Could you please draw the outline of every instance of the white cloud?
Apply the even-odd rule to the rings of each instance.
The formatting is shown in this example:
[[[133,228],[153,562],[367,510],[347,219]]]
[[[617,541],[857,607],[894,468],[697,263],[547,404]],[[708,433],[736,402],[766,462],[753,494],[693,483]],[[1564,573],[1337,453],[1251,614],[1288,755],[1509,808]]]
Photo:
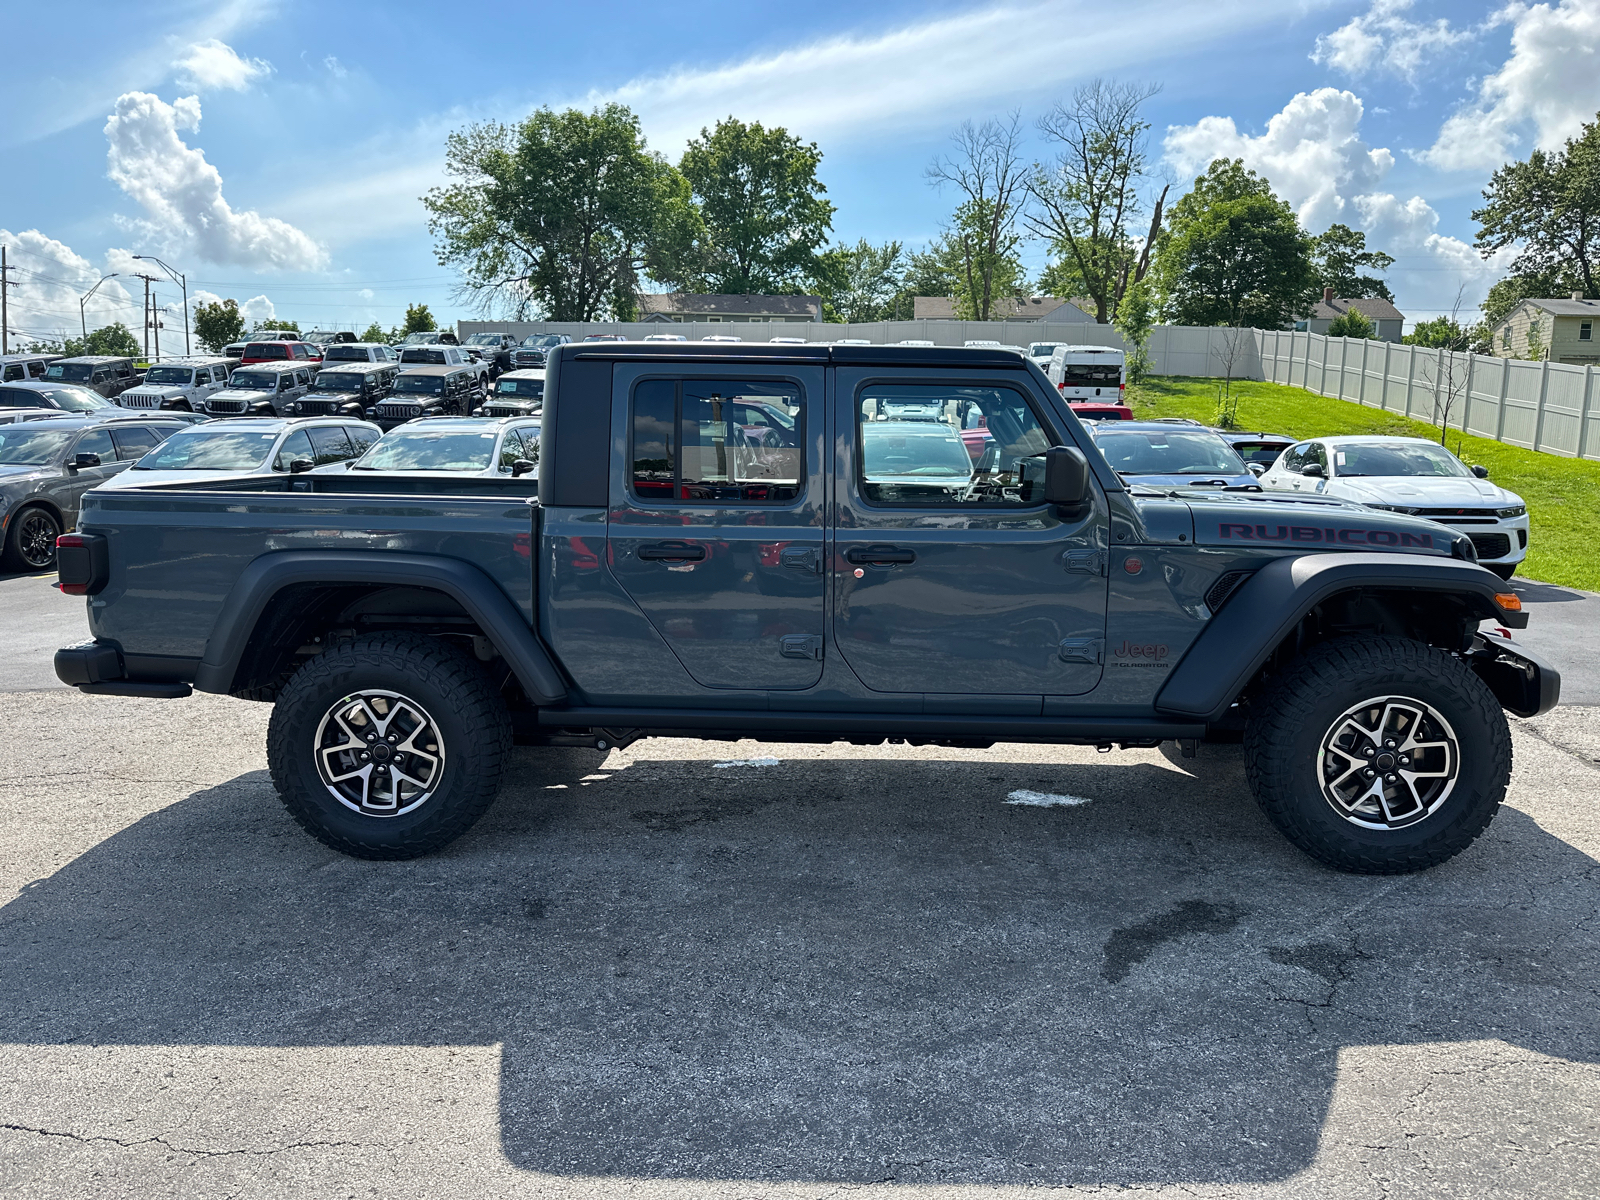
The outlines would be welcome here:
[[[252,211],[235,211],[223,196],[221,175],[206,159],[203,151],[186,144],[177,131],[198,129],[201,113],[197,97],[182,98],[169,105],[149,93],[131,92],[120,97],[105,129],[109,141],[108,176],[145,210],[145,217],[130,224],[167,249],[217,264],[236,265],[258,270],[307,270],[323,266],[326,254],[305,233],[287,222]]]
[[[13,341],[81,333],[79,298],[89,292],[111,270],[102,270],[63,243],[34,229],[16,233],[0,228],[0,243],[6,244],[13,285],[8,301],[8,330]],[[129,281],[140,290],[136,300],[118,278],[104,282],[84,307],[83,315],[90,330],[118,320],[137,331],[141,321],[142,283]]]
[[[1461,282],[1468,284],[1466,303],[1475,305],[1505,265],[1497,259],[1486,262],[1468,243],[1438,233],[1438,214],[1421,195],[1403,199],[1381,187],[1395,161],[1389,149],[1369,146],[1360,136],[1363,102],[1351,92],[1327,88],[1296,95],[1258,137],[1241,133],[1232,118],[1209,116],[1192,125],[1169,127],[1164,144],[1167,161],[1186,176],[1197,174],[1218,158],[1236,158],[1269,180],[1278,196],[1295,208],[1303,225],[1319,233],[1336,221],[1367,232],[1369,246],[1393,254],[1398,261],[1387,277],[1405,312],[1408,304],[1424,318],[1449,308]]]
[[[275,305],[264,295],[259,295],[246,301],[239,306],[241,314],[248,328],[258,322],[267,322],[276,318],[276,312]]]
[[[375,296],[374,291],[369,288],[361,288],[357,294],[360,298],[371,301]]]
[[[1473,39],[1477,31],[1470,28],[1456,29],[1444,18],[1429,22],[1411,20],[1407,15],[1415,0],[1373,0],[1367,13],[1357,16],[1331,34],[1318,36],[1312,56],[1313,61],[1355,75],[1387,72],[1413,82],[1426,67],[1438,65],[1442,53]]]
[[[343,66],[337,57],[331,55],[324,58],[323,65],[335,78],[343,79],[347,77],[349,73],[347,68]]]
[[[246,90],[252,83],[265,78],[273,72],[272,64],[264,60],[240,57],[230,46],[215,37],[190,45],[174,66],[176,77],[181,86],[199,91],[210,90]]]
[[[1561,0],[1557,5],[1513,3],[1502,9],[1495,20],[1512,23],[1511,54],[1499,70],[1481,81],[1476,100],[1445,120],[1433,147],[1416,157],[1445,170],[1493,170],[1509,160],[1530,132],[1535,145],[1547,149],[1559,146],[1600,110],[1600,0]]]

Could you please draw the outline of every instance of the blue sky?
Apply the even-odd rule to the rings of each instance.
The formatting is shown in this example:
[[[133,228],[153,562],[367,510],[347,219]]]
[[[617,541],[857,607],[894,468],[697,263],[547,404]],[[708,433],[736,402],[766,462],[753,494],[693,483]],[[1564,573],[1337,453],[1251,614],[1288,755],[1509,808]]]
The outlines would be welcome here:
[[[0,232],[19,271],[12,295],[12,337],[78,327],[78,296],[105,273],[139,270],[129,254],[157,254],[190,277],[190,292],[229,296],[309,325],[396,324],[408,302],[426,301],[442,319],[473,315],[451,301],[452,276],[435,262],[418,195],[439,181],[445,134],[477,119],[515,120],[537,106],[623,101],[639,112],[652,145],[675,158],[687,137],[726,114],[778,124],[820,145],[838,239],[924,243],[955,202],[926,185],[922,171],[960,121],[1020,111],[1028,122],[1095,75],[1162,84],[1150,108],[1152,157],[1178,193],[1212,156],[1244,156],[1317,231],[1341,219],[1400,260],[1390,277],[1401,308],[1416,318],[1475,303],[1504,268],[1472,252],[1471,212],[1492,169],[1538,145],[1557,145],[1600,109],[1600,0],[1558,0],[1544,4],[1395,0],[1097,4],[1071,1],[769,5],[703,0],[691,10],[616,1],[599,13],[589,6],[258,3],[245,3],[29,6],[7,17],[11,46],[72,47],[11,61],[0,83],[6,185],[0,195]],[[88,318],[137,324],[140,307],[118,278],[100,288]]]

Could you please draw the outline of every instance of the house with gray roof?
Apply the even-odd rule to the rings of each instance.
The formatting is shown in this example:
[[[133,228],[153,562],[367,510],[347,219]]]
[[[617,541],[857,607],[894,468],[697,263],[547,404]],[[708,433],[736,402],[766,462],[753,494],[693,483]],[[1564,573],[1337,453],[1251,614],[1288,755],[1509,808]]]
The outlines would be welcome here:
[[[1522,300],[1492,329],[1490,340],[1493,353],[1501,357],[1544,359],[1554,362],[1583,365],[1600,363],[1600,340],[1595,333],[1600,321],[1600,300],[1584,299],[1582,292],[1574,292],[1567,299],[1531,298]]]
[[[773,296],[761,295],[703,295],[679,293],[639,295],[639,320],[646,322],[796,322],[822,322],[822,302],[820,297],[796,295]]]
[[[1057,323],[1069,323],[1094,322],[1092,311],[1086,311],[1076,302],[1053,297],[1036,296],[1032,297],[1000,297],[991,304],[991,320],[1031,321]],[[934,297],[914,297],[913,318],[920,320],[956,320],[956,298],[952,296]]]
[[[1321,302],[1314,304],[1309,314],[1295,325],[1296,329],[1325,335],[1333,321],[1352,310],[1360,312],[1374,324],[1379,339],[1396,343],[1401,341],[1405,317],[1390,301],[1380,298],[1335,298],[1332,288],[1324,288]]]

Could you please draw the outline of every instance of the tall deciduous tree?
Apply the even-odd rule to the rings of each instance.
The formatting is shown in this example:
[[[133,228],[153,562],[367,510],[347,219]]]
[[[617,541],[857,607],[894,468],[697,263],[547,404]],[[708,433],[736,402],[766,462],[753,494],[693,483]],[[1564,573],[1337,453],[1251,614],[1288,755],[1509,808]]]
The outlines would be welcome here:
[[[1509,164],[1496,171],[1484,191],[1485,205],[1471,214],[1480,227],[1475,244],[1486,257],[1509,246],[1520,245],[1520,252],[1510,266],[1513,275],[1573,278],[1587,297],[1600,299],[1600,121],[1588,123],[1558,151],[1534,150],[1527,160]]]
[[[427,304],[408,304],[405,319],[400,331],[402,337],[417,332],[433,332],[439,327]]]
[[[963,123],[953,137],[954,153],[935,160],[925,173],[934,186],[952,185],[964,195],[944,236],[945,250],[958,255],[957,314],[973,320],[990,320],[996,299],[1018,295],[1024,284],[1017,252],[1021,239],[1016,229],[1026,201],[1026,167],[1021,158],[1020,114],[1013,113],[1005,119]]]
[[[213,353],[220,353],[226,346],[239,340],[244,333],[245,322],[234,299],[196,305],[193,316],[193,325],[195,336],[200,343]]]
[[[1149,261],[1135,240],[1142,207],[1140,189],[1147,165],[1146,137],[1150,124],[1140,116],[1140,107],[1160,90],[1157,86],[1095,80],[1075,90],[1069,101],[1059,103],[1037,123],[1041,134],[1057,148],[1054,159],[1034,164],[1027,188],[1034,204],[1024,217],[1029,228],[1057,248],[1062,266],[1075,272],[1083,283],[1083,293],[1094,300],[1099,323],[1111,321],[1128,286],[1144,277]],[[1165,190],[1155,206],[1149,237],[1153,237],[1160,223]]]
[[[1378,276],[1362,273],[1368,271],[1385,272],[1395,260],[1383,251],[1367,249],[1365,233],[1336,222],[1325,233],[1313,239],[1313,262],[1317,273],[1316,287],[1333,288],[1336,298],[1382,298],[1392,302],[1394,298],[1386,283]]]
[[[519,319],[535,311],[555,320],[582,321],[633,316],[639,273],[646,265],[651,246],[666,226],[689,217],[675,169],[647,149],[636,116],[623,105],[611,104],[589,113],[541,108],[515,126],[484,122],[449,135],[445,170],[460,181],[423,196],[439,262],[462,272],[461,293],[484,312],[500,309]]]
[[[1159,236],[1154,265],[1163,317],[1178,324],[1246,326],[1278,329],[1300,314],[1313,294],[1315,275],[1311,259],[1311,240],[1301,229],[1292,208],[1276,197],[1267,181],[1244,167],[1240,160],[1219,159],[1194,183],[1193,189],[1173,206],[1166,230]]]
[[[889,242],[877,247],[863,239],[853,246],[837,245],[821,255],[815,284],[823,299],[825,319],[844,322],[869,322],[892,319],[894,301],[901,289],[906,263],[901,242]]]
[[[716,294],[795,294],[819,274],[818,253],[828,239],[834,209],[816,175],[822,156],[815,143],[804,143],[781,126],[767,129],[757,122],[745,123],[730,116],[689,143],[678,165],[692,192],[695,215],[702,229],[699,247],[693,250],[680,235],[674,248],[678,262],[665,254],[652,272],[659,280],[686,286],[694,281]]]
[[[374,320],[359,336],[360,341],[366,343],[382,343],[388,341],[388,333]]]

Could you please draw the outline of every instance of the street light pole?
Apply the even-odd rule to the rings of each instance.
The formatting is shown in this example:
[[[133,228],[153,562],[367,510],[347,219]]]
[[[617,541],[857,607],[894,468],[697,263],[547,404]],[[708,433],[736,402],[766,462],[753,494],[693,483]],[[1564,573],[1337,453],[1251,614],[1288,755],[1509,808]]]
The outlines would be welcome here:
[[[185,335],[185,356],[191,355],[189,320],[189,313],[187,305],[187,298],[186,275],[178,272],[155,256],[133,255],[134,260],[151,261],[166,271],[172,280],[179,283],[183,293],[184,328]]]
[[[85,308],[86,304],[105,281],[109,279],[118,277],[117,273],[112,273],[101,278],[80,300],[80,320],[83,337],[87,340],[87,334]]]

